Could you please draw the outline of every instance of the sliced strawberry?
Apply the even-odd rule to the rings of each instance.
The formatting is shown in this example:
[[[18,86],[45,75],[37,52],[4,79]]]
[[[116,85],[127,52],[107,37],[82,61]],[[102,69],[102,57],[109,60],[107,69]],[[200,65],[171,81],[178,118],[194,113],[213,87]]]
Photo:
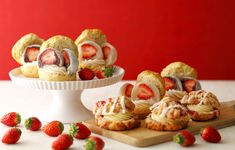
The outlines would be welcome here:
[[[64,50],[63,49],[62,53],[64,64],[64,66],[68,67],[70,65],[70,61],[68,53]]]
[[[37,60],[37,55],[38,57],[40,47],[32,46],[33,47],[28,47],[26,50],[24,61],[27,62],[32,62]]]
[[[125,96],[130,97],[131,97],[132,89],[133,89],[133,85],[132,84],[128,84],[126,87],[125,92]]]
[[[48,65],[53,64],[58,65],[59,63],[59,59],[56,53],[53,49],[48,49],[46,50],[42,53],[40,54],[39,59],[39,66],[42,67],[44,65]]]
[[[96,55],[97,51],[96,47],[93,46],[89,44],[86,44],[82,45],[81,49],[82,47],[82,53],[84,54],[82,54],[84,59],[90,59]]]
[[[188,92],[188,93],[195,90],[196,85],[196,81],[192,79],[186,79],[188,80],[184,80],[182,83],[184,91]]]
[[[145,84],[140,84],[138,87],[137,96],[139,99],[143,99],[144,100],[149,99],[153,97],[154,97],[154,95],[153,91],[150,87]]]
[[[168,77],[165,77],[163,78],[165,82],[165,90],[174,89],[176,88],[176,84],[174,80],[173,79]]]
[[[110,54],[110,47],[106,46],[105,46],[103,47],[102,48],[103,53],[104,57],[104,61],[105,60],[107,59],[109,54]]]

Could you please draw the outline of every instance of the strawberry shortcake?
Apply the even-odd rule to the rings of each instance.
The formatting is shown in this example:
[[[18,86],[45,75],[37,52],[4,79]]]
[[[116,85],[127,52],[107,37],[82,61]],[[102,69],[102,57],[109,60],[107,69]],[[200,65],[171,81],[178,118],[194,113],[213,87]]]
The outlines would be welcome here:
[[[109,98],[106,100],[98,101],[96,104],[96,105],[93,110],[93,114],[95,115],[95,119],[96,123],[99,127],[104,128],[110,130],[121,131],[131,129],[140,126],[140,121],[133,118],[134,116],[134,112],[135,104],[129,99],[124,96],[119,96],[121,97]]]
[[[35,34],[31,33],[29,33],[16,42],[12,49],[12,55],[15,60],[21,65],[21,70],[23,75],[27,77],[35,78],[39,78],[38,77],[37,58],[40,50],[41,44],[45,41],[39,37]]]
[[[38,57],[39,78],[44,80],[53,81],[71,81],[76,80],[76,73],[78,69],[78,54],[77,47],[73,41],[69,38],[65,36],[59,35],[52,37],[43,43],[40,49],[40,53]]]

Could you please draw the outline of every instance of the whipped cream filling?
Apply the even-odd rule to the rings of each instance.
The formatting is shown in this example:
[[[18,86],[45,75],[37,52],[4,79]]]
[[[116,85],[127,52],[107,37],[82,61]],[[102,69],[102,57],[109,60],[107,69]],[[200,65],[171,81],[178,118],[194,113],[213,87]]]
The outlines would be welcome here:
[[[64,50],[68,53],[70,61],[70,64],[67,69],[68,73],[71,74],[76,73],[78,69],[78,65],[79,63],[77,58],[74,52],[66,48]]]
[[[37,61],[34,61],[32,62],[25,63],[22,65],[27,66],[37,66]]]
[[[128,120],[132,118],[133,118],[133,114],[131,113],[117,113],[115,114],[111,114],[105,115],[102,117],[106,120],[111,121],[121,121]]]
[[[41,70],[39,71],[41,71],[51,74],[55,74],[53,73],[64,75],[68,74],[68,73],[65,67],[63,66],[59,67],[61,66],[53,65],[44,65],[44,67],[39,69]]]
[[[164,116],[159,115],[152,113],[151,115],[151,119],[156,121],[159,122],[163,123],[164,124],[168,123],[173,124],[178,123],[185,120],[189,120],[189,117],[188,116],[184,116],[178,119],[171,119],[167,118]]]
[[[88,66],[101,66],[105,65],[105,61],[102,59],[90,59],[88,60],[83,60],[82,63],[83,65]]]
[[[212,106],[204,105],[188,105],[187,107],[189,110],[197,112],[201,114],[209,114],[213,113],[213,109],[214,110]]]

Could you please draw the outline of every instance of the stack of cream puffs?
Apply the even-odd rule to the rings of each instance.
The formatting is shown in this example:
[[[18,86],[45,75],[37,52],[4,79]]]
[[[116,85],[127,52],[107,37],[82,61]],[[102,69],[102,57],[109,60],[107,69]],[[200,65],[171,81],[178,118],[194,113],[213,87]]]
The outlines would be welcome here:
[[[131,129],[139,126],[140,125],[140,121],[133,118],[135,105],[132,101],[124,96],[120,96],[120,97],[109,98],[106,100],[97,102],[96,105],[93,110],[93,114],[95,115],[95,119],[96,123],[99,127],[104,128],[110,130],[114,130],[119,131]]]

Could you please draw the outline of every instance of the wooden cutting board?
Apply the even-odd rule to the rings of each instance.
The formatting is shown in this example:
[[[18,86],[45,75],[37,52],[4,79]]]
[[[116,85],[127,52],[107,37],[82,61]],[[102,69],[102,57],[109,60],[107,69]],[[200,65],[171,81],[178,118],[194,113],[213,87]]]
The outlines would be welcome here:
[[[140,147],[144,147],[170,141],[172,140],[172,136],[176,134],[176,132],[156,131],[145,128],[144,121],[141,122],[141,127],[135,129],[124,131],[112,131],[104,129],[101,128],[96,125],[94,119],[92,119],[84,122],[91,130],[93,132],[104,136],[133,146]],[[227,102],[225,102],[221,103],[221,108],[220,106],[221,113],[220,118],[205,122],[199,122],[191,121],[189,124],[187,129],[194,133],[194,134],[198,134],[201,128],[211,125],[217,128],[224,128],[230,126],[235,125],[235,100]]]

